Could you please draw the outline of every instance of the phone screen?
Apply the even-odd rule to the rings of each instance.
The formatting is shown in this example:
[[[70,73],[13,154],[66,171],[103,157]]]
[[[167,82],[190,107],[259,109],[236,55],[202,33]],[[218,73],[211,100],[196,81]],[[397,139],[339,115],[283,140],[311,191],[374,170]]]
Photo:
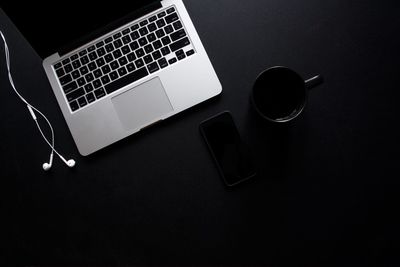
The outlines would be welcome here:
[[[220,172],[225,182],[229,187],[237,184],[252,177],[256,174],[255,166],[252,159],[249,148],[244,144],[236,127],[230,112],[224,112],[201,123],[200,129],[213,156],[218,166]]]

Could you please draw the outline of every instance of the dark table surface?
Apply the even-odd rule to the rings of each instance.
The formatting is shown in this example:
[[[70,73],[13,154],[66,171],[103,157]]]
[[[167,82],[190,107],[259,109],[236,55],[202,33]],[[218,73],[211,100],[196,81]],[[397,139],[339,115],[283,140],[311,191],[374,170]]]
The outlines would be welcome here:
[[[341,1],[184,0],[224,88],[221,96],[191,109],[145,132],[126,139],[87,158],[79,155],[41,66],[41,60],[1,10],[0,27],[8,39],[11,51],[12,69],[15,82],[22,94],[49,116],[55,128],[57,149],[78,162],[76,168],[69,170],[56,157],[51,172],[45,173],[40,166],[48,159],[49,150],[41,139],[35,125],[25,107],[13,93],[8,83],[3,52],[0,61],[1,179],[1,257],[8,262],[39,265],[56,264],[98,265],[189,264],[323,265],[328,264],[390,265],[400,263],[398,256],[400,236],[398,214],[399,194],[399,89],[400,6],[397,1]],[[265,124],[256,117],[249,104],[249,93],[255,77],[264,69],[275,65],[285,65],[298,71],[305,79],[317,73],[325,76],[325,83],[311,92],[308,105],[303,115],[290,125],[278,128]],[[234,189],[225,187],[197,128],[201,121],[223,110],[230,110],[244,139],[253,148],[259,170],[258,177]]]

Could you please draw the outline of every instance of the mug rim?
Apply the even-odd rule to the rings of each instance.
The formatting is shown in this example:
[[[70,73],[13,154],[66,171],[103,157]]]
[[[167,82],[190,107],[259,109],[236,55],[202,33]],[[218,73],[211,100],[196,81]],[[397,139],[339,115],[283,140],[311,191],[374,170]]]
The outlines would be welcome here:
[[[256,110],[257,112],[262,118],[275,123],[280,124],[288,122],[293,120],[299,116],[303,111],[306,105],[308,96],[308,91],[307,91],[304,79],[295,71],[287,67],[278,65],[279,66],[274,66],[264,70],[257,76],[253,85],[251,93],[251,99],[253,106]],[[260,110],[257,104],[256,105],[254,94],[255,86],[260,77],[269,71],[273,70],[276,69],[283,69],[288,70],[291,72],[303,81],[302,85],[304,90],[305,94],[304,100],[301,106],[297,111],[296,113],[290,115],[283,119],[273,119],[267,116],[262,112]]]

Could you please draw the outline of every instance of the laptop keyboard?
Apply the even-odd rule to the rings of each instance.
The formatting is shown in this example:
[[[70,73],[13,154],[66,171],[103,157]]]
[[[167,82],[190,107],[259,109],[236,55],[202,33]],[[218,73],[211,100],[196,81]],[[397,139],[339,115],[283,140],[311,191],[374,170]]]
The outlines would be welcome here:
[[[194,54],[194,50],[189,39],[175,7],[169,7],[148,18],[124,28],[110,36],[106,37],[95,44],[85,48],[53,65],[70,107],[73,112],[97,101],[129,84],[167,67]]]

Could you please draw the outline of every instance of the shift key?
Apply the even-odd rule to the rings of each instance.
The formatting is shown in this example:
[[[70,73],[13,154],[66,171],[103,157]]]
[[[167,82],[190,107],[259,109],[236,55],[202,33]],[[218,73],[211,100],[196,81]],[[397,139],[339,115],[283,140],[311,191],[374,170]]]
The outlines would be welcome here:
[[[68,102],[72,102],[71,101],[76,99],[85,94],[85,92],[83,88],[80,88],[66,95]]]
[[[171,51],[174,52],[190,44],[190,42],[188,38],[186,37],[178,41],[171,44],[170,47]]]

